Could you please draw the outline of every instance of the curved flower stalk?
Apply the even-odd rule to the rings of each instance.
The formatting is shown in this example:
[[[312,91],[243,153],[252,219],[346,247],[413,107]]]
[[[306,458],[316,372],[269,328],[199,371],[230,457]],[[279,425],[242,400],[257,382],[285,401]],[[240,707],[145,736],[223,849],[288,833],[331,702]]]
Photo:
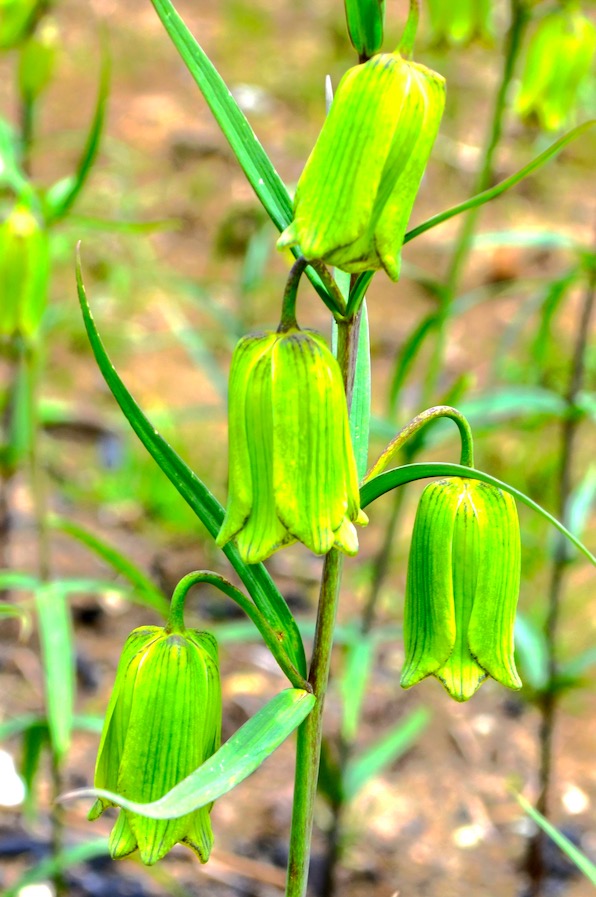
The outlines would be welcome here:
[[[399,279],[401,246],[413,204],[441,121],[445,97],[445,79],[429,69],[405,59],[398,53],[376,55],[364,64],[351,68],[341,80],[328,116],[298,183],[294,204],[294,219],[278,240],[278,249],[298,245],[302,255],[309,260],[321,260],[353,274],[383,268],[393,281]]]
[[[279,332],[255,334],[242,339],[235,350],[230,376],[229,439],[229,500],[225,518],[217,540],[219,547],[236,537],[241,558],[249,564],[262,561],[283,546],[299,540],[316,554],[325,554],[335,547],[350,555],[357,554],[358,541],[354,523],[364,525],[368,520],[360,509],[356,468],[350,436],[346,400],[339,366],[320,335],[310,331],[302,331],[296,325]]]

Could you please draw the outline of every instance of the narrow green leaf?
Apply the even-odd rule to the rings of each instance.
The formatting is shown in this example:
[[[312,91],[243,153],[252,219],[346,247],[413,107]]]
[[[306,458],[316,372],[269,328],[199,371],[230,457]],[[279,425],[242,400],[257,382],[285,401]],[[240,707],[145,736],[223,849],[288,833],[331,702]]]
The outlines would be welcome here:
[[[23,573],[19,571],[3,570],[0,573],[0,590],[21,590],[30,591],[37,587],[39,583],[39,579],[31,574]]]
[[[33,188],[25,176],[20,166],[18,149],[19,141],[13,127],[0,115],[0,189],[11,191],[21,199],[32,199],[34,192]]]
[[[369,325],[366,301],[362,301],[360,323],[359,328],[352,400],[350,410],[350,427],[359,481],[363,478],[368,468],[368,458],[371,408],[371,362]]]
[[[102,59],[98,92],[93,116],[85,145],[75,174],[56,183],[48,190],[45,197],[46,215],[47,222],[51,224],[67,215],[83,188],[89,176],[97,157],[105,120],[106,108],[110,83],[110,59],[104,48]]]
[[[596,120],[591,120],[573,129],[550,146],[527,165],[493,187],[445,211],[434,216],[407,232],[404,237],[403,245],[440,224],[456,216],[486,203],[496,198],[531,174],[556,155],[567,145],[596,124]],[[375,272],[366,272],[360,275],[352,292],[347,312],[348,316],[354,312],[366,291]]]
[[[226,84],[178,14],[170,0],[152,0],[153,5],[167,32],[204,97],[248,180],[275,225],[282,231],[292,220],[292,206],[286,188]]]
[[[568,505],[566,509],[566,515],[569,525],[569,529],[580,539],[586,527],[590,514],[592,508],[596,499],[596,465],[591,465],[587,470],[578,486],[574,489],[569,499]]]
[[[404,465],[382,473],[365,483],[361,489],[361,507],[364,508],[373,501],[392,489],[413,481],[427,478],[449,476],[472,478],[494,485],[506,491],[548,520],[556,529],[564,535],[596,566],[596,557],[567,528],[548,512],[526,495],[508,484],[479,470],[461,465],[438,462],[429,462]]]
[[[415,742],[430,720],[430,712],[424,708],[419,708],[413,711],[402,720],[383,738],[359,756],[352,759],[346,767],[344,782],[344,790],[347,801],[353,799],[361,789],[370,779],[379,774],[388,766],[404,754]]]
[[[358,732],[363,702],[368,686],[375,655],[376,640],[359,632],[359,636],[346,648],[345,659],[340,681],[340,689],[343,704],[342,723],[342,733],[344,740],[350,743],[354,741]]]
[[[0,742],[21,734],[32,727],[43,725],[47,727],[47,719],[45,715],[41,714],[24,714],[6,721],[0,724]],[[75,714],[72,719],[73,725],[73,729],[92,732],[96,734],[101,734],[103,727],[103,717],[82,714],[82,715]]]
[[[96,857],[109,856],[108,839],[103,838],[86,842],[67,849],[53,856],[43,860],[32,868],[28,869],[16,882],[3,892],[3,897],[17,897],[25,886],[49,879],[56,875],[69,869],[78,864],[86,862]]]
[[[37,798],[38,790],[36,786],[36,780],[40,765],[43,749],[49,745],[49,732],[47,724],[44,720],[35,725],[29,726],[23,733],[21,751],[21,758],[19,772],[25,786],[25,803],[24,808],[25,816],[30,823],[35,819],[37,808]]]
[[[568,405],[562,397],[553,391],[540,387],[512,386],[485,392],[471,399],[466,400],[460,403],[459,409],[470,421],[473,426],[483,426],[522,416],[526,418],[532,415],[542,415],[559,419],[565,416],[568,412]]]
[[[520,662],[523,671],[522,680],[537,692],[545,688],[549,680],[548,657],[548,649],[544,633],[533,624],[527,617],[518,613],[515,624],[515,640],[516,656]]]
[[[143,413],[121,380],[107,354],[95,325],[86,297],[79,262],[77,262],[77,288],[85,325],[93,353],[102,374],[113,395],[132,428],[149,453],[194,512],[213,538],[217,536],[224,518],[224,510],[206,486],[160,435]],[[281,642],[294,666],[302,675],[306,677],[306,661],[303,643],[296,623],[286,603],[263,565],[245,565],[232,541],[222,549],[235,569],[254,601],[273,629],[279,633]]]
[[[573,843],[560,832],[533,807],[521,794],[514,792],[514,796],[522,808],[533,820],[554,842],[579,869],[588,879],[592,884],[596,885],[596,865],[589,860]]]
[[[312,710],[316,700],[314,696],[300,689],[287,689],[278,694],[245,724],[207,761],[157,801],[149,803],[138,803],[103,789],[82,789],[62,796],[62,800],[78,797],[102,797],[133,812],[154,819],[170,819],[189,813],[215,800],[232,789],[258,768],[300,724]]]
[[[29,713],[14,717],[0,724],[0,741],[4,741],[16,735],[20,735],[32,726],[37,725],[42,721],[45,721],[45,717],[40,714]]]
[[[170,0],[151,0],[155,9],[167,32],[207,103],[230,147],[255,193],[270,218],[280,232],[290,224],[293,216],[292,202],[285,186],[250,125],[224,81],[179,15]],[[313,267],[309,267],[305,272],[320,296],[331,311],[340,312]]]
[[[53,515],[49,520],[51,526],[72,537],[83,544],[113,568],[116,572],[125,577],[135,590],[135,602],[151,608],[165,617],[169,611],[169,602],[163,594],[152,581],[120,552],[112,546],[75,522]],[[109,588],[109,584],[105,583],[105,589]]]
[[[66,597],[66,592],[61,583],[44,583],[36,590],[35,599],[39,628],[46,695],[46,707],[53,751],[58,760],[64,757],[70,746],[75,685],[75,673],[74,650],[70,615]]]
[[[462,213],[478,207],[496,198],[537,170],[562,150],[566,146],[596,124],[596,120],[590,120],[569,131],[524,167],[491,188],[445,211],[434,216],[406,233],[404,240],[404,245],[416,237],[442,223]]]
[[[437,313],[433,312],[427,315],[411,333],[406,340],[398,354],[389,390],[389,407],[391,412],[396,411],[402,388],[414,362],[428,335],[437,325],[438,317]]]

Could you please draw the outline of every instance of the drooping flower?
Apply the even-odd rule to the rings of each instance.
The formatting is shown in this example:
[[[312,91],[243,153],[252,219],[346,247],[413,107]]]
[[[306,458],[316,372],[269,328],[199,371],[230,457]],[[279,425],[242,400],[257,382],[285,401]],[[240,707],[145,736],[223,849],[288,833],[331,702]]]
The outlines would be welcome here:
[[[219,748],[221,733],[221,694],[216,641],[209,633],[194,630],[172,631],[160,627],[148,626],[135,629],[129,636],[123,650],[104,724],[95,771],[95,787],[109,790],[132,800],[145,803],[157,800],[198,767]],[[109,840],[110,855],[122,859],[138,849],[142,862],[150,866],[161,858],[178,842],[184,843],[196,853],[202,862],[207,862],[213,843],[210,815],[211,806],[206,806],[179,818],[159,820],[121,809]],[[97,819],[111,803],[99,797],[89,814],[90,819]]]
[[[16,203],[4,220],[0,222],[0,336],[12,336],[18,334],[28,337],[36,334],[46,305],[49,270],[49,252],[47,232],[26,203]]]
[[[559,130],[572,120],[581,84],[590,73],[596,52],[596,26],[576,7],[570,3],[546,15],[538,21],[528,44],[519,92],[516,99],[515,108],[519,116],[526,120],[535,119],[542,128],[549,131]]]
[[[364,64],[351,68],[341,80],[325,123],[298,183],[294,203],[294,219],[278,239],[278,249],[296,245],[307,260],[319,260],[351,273],[383,268],[394,281],[399,277],[401,247],[412,208],[442,117],[445,93],[444,79],[434,71],[394,54],[378,54]]]
[[[334,546],[352,556],[358,551],[358,542],[354,523],[364,524],[368,520],[360,509],[357,475],[350,435],[346,401],[339,366],[320,335],[293,327],[281,332],[262,333],[243,338],[235,350],[230,373],[229,406],[229,497],[226,515],[216,543],[222,546],[235,537],[241,557],[247,564],[262,561],[284,545],[300,541],[316,554],[325,554]]]
[[[514,663],[513,629],[520,582],[520,544],[519,525],[515,503],[511,496],[495,487],[473,479],[449,478],[431,483],[422,494],[416,515],[409,558],[404,614],[405,663],[401,679],[402,686],[408,688],[430,675],[437,677],[452,697],[459,701],[467,701],[489,676],[513,690],[522,687]]]

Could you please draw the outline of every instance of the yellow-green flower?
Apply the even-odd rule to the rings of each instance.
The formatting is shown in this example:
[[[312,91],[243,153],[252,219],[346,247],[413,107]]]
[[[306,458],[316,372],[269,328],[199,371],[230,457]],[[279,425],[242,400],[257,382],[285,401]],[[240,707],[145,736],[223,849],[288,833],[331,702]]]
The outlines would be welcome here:
[[[171,632],[164,628],[151,626],[135,629],[129,636],[123,650],[104,724],[95,771],[95,787],[106,789],[138,802],[156,801],[197,768],[219,748],[221,733],[221,691],[215,638],[208,633],[185,629],[179,632]],[[122,809],[110,836],[109,847],[112,858],[123,858],[138,849],[142,862],[150,866],[161,858],[178,842],[184,843],[196,853],[202,862],[208,861],[213,842],[210,818],[211,806],[206,806],[181,817],[164,820],[150,819]],[[96,820],[111,803],[100,797],[92,808],[88,818]]]
[[[278,248],[297,245],[305,259],[322,261],[351,273],[383,268],[394,281],[399,278],[401,246],[412,208],[439,126],[444,106],[445,87],[443,77],[394,53],[377,55],[364,64],[350,69],[341,80],[325,123],[298,183],[294,204],[294,219],[278,240]]]
[[[33,22],[36,11],[40,0],[0,0],[0,50],[9,49],[17,45],[27,34]]]
[[[364,524],[368,520],[360,509],[356,468],[350,436],[346,402],[339,366],[320,335],[293,327],[285,331],[257,334],[243,338],[235,349],[230,373],[229,406],[229,497],[226,515],[216,543],[222,546],[235,537],[241,557],[247,564],[262,561],[283,546],[298,540],[317,554],[326,554],[333,546],[353,556],[359,548],[354,523]]]
[[[0,225],[0,336],[12,336],[18,334],[28,337],[34,336],[37,331],[46,305],[49,270],[49,252],[47,232],[26,203],[17,203]]]
[[[452,697],[459,701],[467,701],[489,676],[511,689],[522,687],[514,663],[513,629],[520,582],[520,534],[515,503],[511,496],[495,487],[472,479],[450,478],[431,483],[423,492],[416,515],[409,558],[404,614],[405,664],[400,683],[407,689],[431,674],[438,678]]]
[[[572,120],[581,85],[591,71],[596,51],[596,27],[577,7],[570,5],[551,12],[539,20],[528,44],[520,88],[515,105],[517,112],[522,119],[535,119],[544,130],[554,131],[561,129]]]

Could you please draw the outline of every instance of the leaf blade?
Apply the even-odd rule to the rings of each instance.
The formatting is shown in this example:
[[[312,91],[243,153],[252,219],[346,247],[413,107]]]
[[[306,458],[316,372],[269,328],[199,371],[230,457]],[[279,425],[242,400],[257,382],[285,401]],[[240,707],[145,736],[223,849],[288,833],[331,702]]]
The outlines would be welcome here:
[[[160,435],[142,411],[119,376],[106,351],[94,321],[87,299],[81,275],[80,259],[77,258],[76,274],[78,294],[86,330],[95,359],[107,385],[130,425],[146,449],[199,519],[213,538],[217,536],[224,518],[224,509],[207,487],[166,441]],[[238,574],[259,609],[273,628],[279,633],[280,639],[291,661],[299,672],[306,678],[306,660],[303,642],[297,624],[284,599],[263,564],[248,565],[243,562],[234,544],[230,541],[222,550]]]
[[[301,689],[287,689],[279,693],[250,719],[209,759],[161,798],[150,803],[137,803],[103,789],[84,789],[61,796],[63,800],[77,797],[103,797],[126,809],[153,819],[170,819],[190,813],[225,794],[257,769],[264,761],[300,724],[312,709],[316,701],[315,696]]]

